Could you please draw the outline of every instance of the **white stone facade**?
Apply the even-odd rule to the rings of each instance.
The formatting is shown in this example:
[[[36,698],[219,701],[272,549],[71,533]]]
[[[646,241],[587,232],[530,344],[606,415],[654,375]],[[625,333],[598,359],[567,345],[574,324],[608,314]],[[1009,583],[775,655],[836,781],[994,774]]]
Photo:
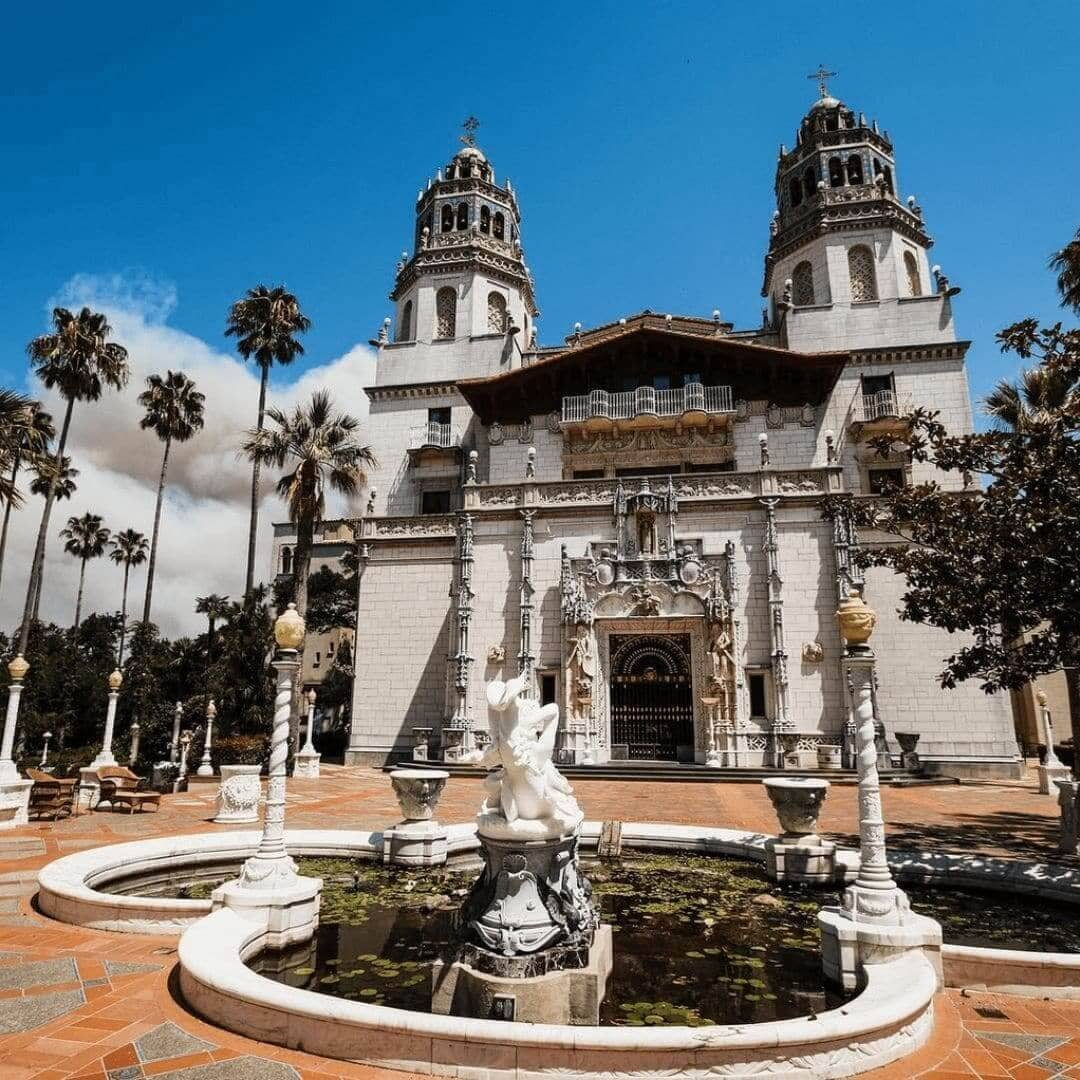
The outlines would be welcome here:
[[[474,749],[486,723],[485,680],[528,670],[533,692],[562,706],[562,760],[588,763],[647,753],[701,762],[722,743],[728,767],[777,763],[784,733],[801,765],[814,765],[819,743],[843,745],[850,711],[834,611],[851,578],[843,572],[844,542],[818,508],[824,494],[871,494],[884,483],[928,480],[930,468],[876,456],[868,440],[898,428],[912,407],[935,408],[950,431],[970,431],[972,412],[964,365],[965,343],[956,341],[949,282],[931,278],[920,209],[902,204],[882,180],[844,195],[842,209],[860,214],[835,220],[824,191],[794,213],[782,194],[767,263],[766,290],[774,313],[760,331],[736,332],[718,320],[643,314],[573,335],[559,348],[537,348],[531,338],[536,311],[516,227],[512,254],[471,227],[425,248],[420,222],[449,195],[512,201],[488,179],[435,179],[418,203],[418,249],[398,267],[396,327],[413,297],[411,340],[381,341],[366,435],[378,458],[355,530],[360,562],[354,705],[348,760],[377,762],[411,756],[415,728],[430,729],[450,758]],[[877,570],[866,580],[866,598],[879,613],[877,713],[896,752],[895,731],[919,733],[919,753],[929,770],[1010,774],[1018,762],[1009,700],[969,685],[943,691],[938,674],[958,644],[942,632],[898,620],[902,583]],[[809,145],[838,133],[817,125],[833,106],[807,116],[798,148],[778,166],[778,190],[789,191],[792,156],[804,171]],[[835,102],[839,133],[880,154],[895,171],[888,140]],[[875,299],[852,301],[848,249],[864,244],[874,257]],[[455,288],[458,332],[452,340],[430,341],[438,289]],[[613,651],[635,636],[661,641],[641,670],[612,672]],[[645,731],[665,710],[686,724],[680,734],[621,741],[632,713]],[[794,305],[784,283],[807,260],[821,295],[813,305]],[[485,298],[497,287],[507,295],[504,333],[487,333]],[[317,564],[346,550],[354,530],[335,526],[316,550]],[[289,532],[279,527],[274,554],[276,570]],[[668,684],[662,705],[642,703],[656,688]],[[433,260],[432,251],[454,253],[452,265]],[[820,216],[820,228],[804,229],[808,214]]]

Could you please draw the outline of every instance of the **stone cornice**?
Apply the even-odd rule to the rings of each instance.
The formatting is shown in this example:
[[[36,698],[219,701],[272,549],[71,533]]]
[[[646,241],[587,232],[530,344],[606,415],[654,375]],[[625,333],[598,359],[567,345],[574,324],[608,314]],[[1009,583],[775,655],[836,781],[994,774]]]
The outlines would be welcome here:
[[[956,341],[910,346],[887,346],[852,350],[850,364],[855,365],[878,364],[899,364],[914,363],[937,360],[952,360],[963,361],[970,346],[971,341]]]
[[[412,384],[378,385],[363,388],[370,400],[397,400],[421,397],[441,397],[454,396],[458,394],[456,382],[429,382]]]

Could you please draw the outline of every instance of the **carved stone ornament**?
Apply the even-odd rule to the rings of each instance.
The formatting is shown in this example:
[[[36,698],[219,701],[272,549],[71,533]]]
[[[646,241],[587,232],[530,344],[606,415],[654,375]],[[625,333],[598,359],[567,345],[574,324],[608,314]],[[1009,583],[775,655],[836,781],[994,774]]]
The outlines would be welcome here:
[[[497,446],[503,444],[505,437],[505,432],[502,424],[496,421],[487,427],[487,435],[489,444]]]
[[[501,645],[494,645],[489,647],[487,654],[487,659],[489,663],[496,664],[501,664],[505,663],[506,656],[505,647]]]
[[[802,650],[802,658],[803,662],[811,664],[817,664],[822,662],[825,656],[823,644],[819,641],[809,642],[804,644]]]
[[[214,823],[250,823],[258,820],[258,808],[260,796],[260,765],[236,765],[224,764],[220,766],[221,782],[217,795],[217,811]]]
[[[390,773],[393,789],[405,821],[427,821],[432,819],[442,791],[449,777],[449,772],[433,769],[398,769]]]
[[[804,840],[810,837],[816,837],[820,812],[829,788],[829,781],[810,778],[770,778],[763,782],[778,817],[785,839],[795,839]]]
[[[864,601],[861,595],[856,591],[852,591],[840,604],[837,611],[837,617],[842,637],[849,646],[865,646],[872,634],[876,623],[876,614]]]

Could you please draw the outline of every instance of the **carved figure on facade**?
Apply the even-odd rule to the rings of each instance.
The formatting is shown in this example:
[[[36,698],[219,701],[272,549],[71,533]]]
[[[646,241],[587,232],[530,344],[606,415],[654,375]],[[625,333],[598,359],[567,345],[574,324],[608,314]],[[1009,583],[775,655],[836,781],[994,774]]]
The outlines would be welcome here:
[[[588,625],[580,624],[575,626],[573,635],[570,639],[566,666],[569,675],[571,691],[571,701],[575,716],[586,718],[590,715],[593,691],[596,675],[596,657],[592,629]]]
[[[633,606],[631,614],[637,616],[654,617],[661,615],[661,608],[659,600],[652,590],[642,583],[631,587],[628,595]]]
[[[821,663],[824,659],[824,648],[821,642],[815,641],[804,644],[802,650],[802,658],[803,662],[811,664]]]

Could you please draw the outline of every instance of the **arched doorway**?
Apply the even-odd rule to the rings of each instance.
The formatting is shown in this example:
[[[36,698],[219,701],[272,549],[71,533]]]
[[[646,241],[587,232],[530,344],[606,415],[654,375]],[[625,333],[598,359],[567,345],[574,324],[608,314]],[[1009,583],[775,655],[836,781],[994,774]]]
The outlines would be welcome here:
[[[610,643],[611,748],[626,746],[625,757],[638,760],[694,760],[694,728],[689,635],[611,635]]]

